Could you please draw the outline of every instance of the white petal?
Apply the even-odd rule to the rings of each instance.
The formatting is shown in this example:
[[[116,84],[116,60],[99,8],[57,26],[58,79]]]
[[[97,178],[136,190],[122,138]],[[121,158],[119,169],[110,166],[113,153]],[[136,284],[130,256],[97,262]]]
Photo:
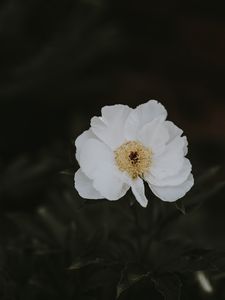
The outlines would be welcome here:
[[[169,138],[168,130],[167,129],[165,125],[164,118],[160,117],[153,120],[149,123],[143,126],[143,127],[138,134],[138,140],[140,140],[145,146],[149,147],[152,151],[158,155],[162,153],[165,148],[167,142]]]
[[[180,185],[176,186],[167,186],[161,187],[150,184],[149,185],[150,188],[155,195],[159,198],[164,201],[172,202],[177,200],[181,198],[190,190],[194,183],[193,175],[191,173],[188,178],[185,182]]]
[[[185,137],[183,149],[183,153],[185,157],[186,156],[188,152],[188,142],[186,137]]]
[[[162,179],[156,177],[151,174],[151,169],[148,175],[147,173],[145,176],[145,180],[150,184],[157,186],[174,186],[182,184],[185,180],[186,181],[191,172],[192,168],[190,161],[186,158],[184,158],[183,163],[183,165],[180,171],[176,174],[175,175],[166,177]]]
[[[98,170],[100,167],[102,163],[106,163],[113,165],[114,161],[114,159],[113,152],[104,144],[100,141],[96,139],[88,139],[83,145],[80,152],[80,158],[79,160],[80,166],[85,175],[92,179],[96,178],[95,177],[95,174]]]
[[[175,138],[182,135],[183,131],[172,122],[170,121],[165,121],[165,124],[169,133],[170,139],[169,137],[169,141],[171,141]],[[188,146],[187,148],[188,144],[186,137],[185,139],[186,139],[183,149],[184,156],[186,156],[188,152]]]
[[[88,139],[92,138],[96,138],[96,137],[92,131],[91,129],[85,131],[80,135],[79,135],[75,141],[76,151],[76,158],[78,161],[79,163],[80,152],[83,145]]]
[[[159,117],[162,116],[164,120],[165,120],[167,116],[167,112],[163,105],[158,102],[155,100],[151,100],[146,103],[138,106],[130,113],[127,119],[125,126],[125,135],[128,140],[134,140],[137,138],[137,134],[140,129],[146,124]]]
[[[81,197],[88,199],[100,199],[104,197],[95,189],[94,189],[93,185],[93,181],[86,176],[82,171],[80,168],[75,174],[74,180],[75,182],[75,188],[78,192]]]
[[[183,130],[182,130],[178,127],[171,121],[165,121],[165,125],[168,131],[170,140],[171,142],[175,137],[180,136],[181,136],[183,132]]]
[[[109,200],[116,200],[124,196],[124,195],[130,187],[121,180],[120,173],[115,164],[114,159],[113,151],[100,141],[95,139],[88,139],[84,144],[81,150],[80,155],[80,165],[82,170],[89,178],[93,180],[93,187],[98,191],[100,195]]]
[[[98,138],[108,145],[113,150],[120,146],[121,144],[125,142],[124,131],[124,125],[127,118],[132,109],[125,105],[115,105],[111,106],[106,106],[102,108],[102,117],[93,117],[91,120],[91,128]]]
[[[136,199],[142,207],[146,207],[148,203],[148,201],[145,195],[144,184],[142,179],[138,177],[137,179],[133,180],[132,180],[131,184],[131,188],[134,195]]]
[[[169,144],[167,144],[163,153],[157,156],[157,153],[154,154],[152,160],[152,164],[150,168],[150,171],[153,176],[159,179],[162,179],[177,174],[181,169],[183,165],[184,161],[184,146],[185,148],[187,142],[186,137],[177,137],[171,141]]]
[[[93,179],[93,184],[96,190],[98,190],[101,195],[105,198],[109,200],[117,200],[124,196],[128,190],[130,186],[123,181],[122,181],[119,173],[120,171],[110,164],[106,163],[102,163],[99,169],[96,171],[94,181]]]

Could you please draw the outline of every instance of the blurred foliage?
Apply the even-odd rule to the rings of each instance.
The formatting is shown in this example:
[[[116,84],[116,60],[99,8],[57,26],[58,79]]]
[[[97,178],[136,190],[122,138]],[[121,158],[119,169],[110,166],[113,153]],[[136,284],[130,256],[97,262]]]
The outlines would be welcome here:
[[[205,299],[204,289],[198,281],[197,272],[202,270],[211,283],[213,291],[209,298],[218,299],[225,291],[219,284],[223,280],[225,269],[225,248],[209,242],[209,237],[197,234],[190,236],[186,229],[194,232],[198,229],[205,213],[204,202],[214,198],[223,191],[224,183],[214,179],[218,174],[220,168],[212,168],[199,177],[193,190],[175,204],[163,202],[153,196],[148,189],[149,206],[145,209],[136,202],[130,202],[131,192],[120,201],[112,202],[105,200],[84,200],[78,197],[73,187],[73,177],[70,170],[60,172],[60,162],[54,162],[54,166],[58,166],[58,171],[51,166],[52,161],[41,160],[37,162],[19,159],[2,172],[0,181],[8,183],[1,186],[1,199],[10,199],[15,205],[2,205],[0,235],[0,287],[1,299],[113,299],[174,299]],[[29,205],[24,206],[20,200],[33,199]],[[46,191],[41,197],[40,190]],[[192,215],[199,214],[197,220]],[[39,191],[35,198],[35,190]],[[210,184],[210,189],[205,188]],[[30,189],[25,189],[26,184]]]

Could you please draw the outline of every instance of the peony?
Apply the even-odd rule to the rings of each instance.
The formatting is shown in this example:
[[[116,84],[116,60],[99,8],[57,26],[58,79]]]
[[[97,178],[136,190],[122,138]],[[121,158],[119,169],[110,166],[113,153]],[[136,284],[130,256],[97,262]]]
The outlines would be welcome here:
[[[153,99],[146,103],[138,106],[134,110],[126,105],[115,105],[102,107],[102,116],[92,118],[90,128],[82,133],[75,141],[76,149],[76,158],[80,166],[79,170],[75,174],[75,187],[81,197],[89,199],[99,199],[104,198],[110,200],[117,200],[124,196],[130,187],[136,199],[143,208],[147,206],[148,201],[145,195],[144,183],[143,180],[147,182],[150,189],[161,200],[170,202],[175,201],[184,196],[190,189],[194,182],[193,176],[191,172],[192,167],[190,161],[186,158],[188,141],[186,137],[182,135],[183,131],[172,122],[167,120],[167,112],[163,105]]]

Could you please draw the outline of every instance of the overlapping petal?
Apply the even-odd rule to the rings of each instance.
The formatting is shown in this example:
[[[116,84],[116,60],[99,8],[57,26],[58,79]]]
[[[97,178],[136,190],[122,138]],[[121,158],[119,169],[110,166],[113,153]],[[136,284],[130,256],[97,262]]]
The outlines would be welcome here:
[[[124,196],[130,187],[128,184],[122,181],[118,170],[113,165],[106,162],[103,162],[101,166],[97,169],[93,183],[94,188],[105,198],[109,200],[117,200]]]
[[[86,176],[92,179],[94,189],[100,193],[103,197],[109,200],[116,200],[120,198],[125,194],[129,187],[125,183],[121,181],[119,170],[115,167],[113,152],[105,144],[100,141],[96,139],[88,139],[84,144],[81,151],[80,156],[80,160],[79,162],[82,170]]]
[[[171,121],[166,120],[164,123],[166,128],[167,128],[167,130],[169,134],[169,140],[171,141],[178,136],[181,136],[183,132],[184,131],[177,126]]]
[[[154,154],[152,164],[150,170],[151,174],[155,177],[159,179],[161,179],[172,176],[178,173],[181,169],[183,165],[184,161],[184,148],[186,147],[187,141],[186,137],[181,137],[177,136],[179,137],[174,138],[170,143],[166,145],[165,149],[161,155]]]
[[[88,199],[99,199],[104,198],[93,186],[93,180],[89,179],[82,171],[80,168],[75,174],[74,180],[75,182],[75,187],[81,197]]]
[[[168,176],[163,178],[159,178],[152,175],[151,171],[147,174],[145,174],[145,180],[150,184],[152,184],[158,186],[174,186],[179,185],[185,181],[188,177],[191,171],[192,167],[190,161],[186,158],[183,159],[183,164],[181,168],[176,174],[172,176]]]
[[[138,133],[137,139],[142,142],[145,146],[150,148],[152,152],[158,155],[162,153],[165,149],[166,144],[169,139],[169,134],[163,118],[162,116],[158,118],[156,118],[142,127],[140,131]]]
[[[131,188],[134,195],[136,199],[142,207],[146,207],[148,203],[148,201],[145,195],[144,183],[142,179],[140,178],[138,178],[134,180],[133,181],[131,184]]]
[[[131,108],[125,105],[115,105],[111,106],[106,106],[102,108],[102,117],[93,117],[91,120],[91,128],[97,137],[112,149],[114,150],[118,147],[123,143],[125,139],[124,132],[124,128],[126,120],[129,114],[132,110]]]
[[[92,131],[91,129],[85,131],[80,135],[79,135],[75,141],[76,151],[76,158],[79,162],[80,152],[82,148],[82,147],[87,140],[91,138],[96,138],[96,137]]]
[[[141,129],[142,127],[156,118],[162,117],[165,120],[167,116],[167,112],[163,105],[158,102],[159,101],[153,100],[151,100],[146,103],[138,106],[133,110],[130,113],[126,121],[125,128],[125,136],[127,140],[136,140],[138,133]]]
[[[107,162],[113,166],[114,160],[112,151],[103,143],[100,141],[96,139],[91,138],[86,141],[83,145],[80,152],[79,159],[79,163],[82,170],[85,174],[87,176],[92,179],[94,179],[96,173],[100,167],[102,163]]]
[[[191,174],[190,174],[187,179],[186,181],[179,185],[173,186],[157,186],[150,184],[149,185],[150,188],[155,195],[159,198],[164,201],[172,202],[177,200],[181,198],[190,190],[194,183],[193,175]]]

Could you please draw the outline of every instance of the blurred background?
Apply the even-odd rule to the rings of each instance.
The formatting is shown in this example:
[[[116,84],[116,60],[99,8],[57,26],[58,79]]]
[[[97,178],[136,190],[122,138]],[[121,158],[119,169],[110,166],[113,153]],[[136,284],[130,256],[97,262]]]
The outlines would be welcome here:
[[[52,248],[51,242],[39,232],[43,225],[43,218],[53,230],[54,243],[63,244],[61,234],[71,220],[67,215],[63,210],[64,204],[79,206],[83,203],[73,188],[73,173],[78,167],[74,157],[74,140],[81,132],[89,127],[89,120],[94,115],[99,115],[102,105],[121,103],[134,107],[150,99],[156,99],[163,103],[168,110],[169,118],[182,128],[189,141],[189,157],[193,164],[193,173],[197,177],[210,169],[217,172],[215,182],[224,179],[225,153],[225,93],[224,89],[225,67],[225,1],[214,2],[208,0],[182,1],[172,0],[166,1],[69,0],[60,1],[54,0],[5,0],[0,2],[0,183],[0,259],[2,299],[37,299],[48,295],[48,299],[58,299],[56,295],[50,297],[49,287],[42,293],[32,294],[27,286],[34,283],[32,270],[28,270],[29,260],[26,253],[35,249]],[[218,248],[225,247],[224,193],[220,193],[213,201],[207,201],[202,212],[189,218],[185,231],[189,237],[206,245]],[[61,227],[45,207],[52,207],[65,227]],[[225,291],[221,290],[216,299],[224,299]],[[72,299],[75,292],[71,291],[67,299]],[[206,186],[211,187],[213,182],[209,182]],[[96,299],[89,295],[87,299]],[[190,224],[198,224],[192,228]]]

